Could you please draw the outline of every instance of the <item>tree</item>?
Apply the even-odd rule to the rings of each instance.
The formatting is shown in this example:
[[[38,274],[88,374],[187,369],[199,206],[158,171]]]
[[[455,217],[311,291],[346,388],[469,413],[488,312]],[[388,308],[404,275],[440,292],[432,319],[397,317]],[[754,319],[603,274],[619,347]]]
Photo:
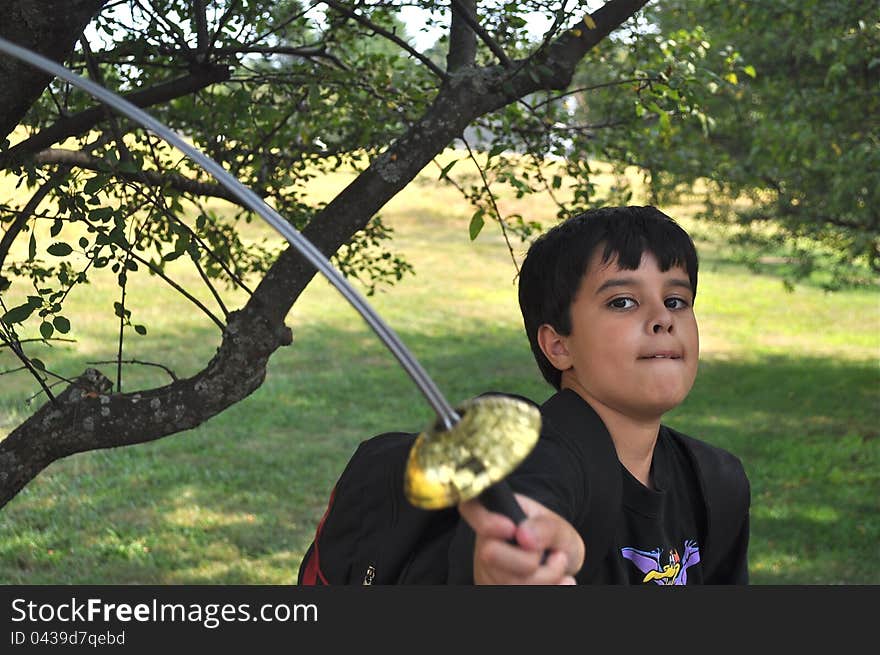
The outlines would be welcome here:
[[[645,172],[654,193],[667,201],[703,182],[706,217],[735,224],[738,240],[748,244],[753,262],[763,254],[781,255],[790,263],[785,277],[789,284],[821,268],[826,288],[875,280],[880,268],[880,153],[880,98],[876,91],[880,78],[880,27],[875,3],[846,0],[834,1],[728,2],[663,0],[648,7],[645,20],[656,28],[633,48],[619,52],[618,72],[625,67],[650,79],[639,103],[607,93],[599,106],[614,105],[636,139],[603,140],[607,158],[637,163]],[[657,117],[655,132],[643,129],[645,116]]]
[[[419,52],[404,39],[394,18],[401,2],[322,3],[322,13],[301,2],[145,0],[10,0],[1,35],[38,50],[119,91],[189,138],[270,202],[346,272],[379,284],[406,273],[406,263],[377,248],[389,235],[376,213],[470,125],[481,119],[529,141],[547,132],[554,92],[566,90],[583,56],[640,10],[648,0],[611,0],[589,14],[583,7],[534,1],[480,8],[473,0],[422,3],[448,26],[444,66]],[[238,239],[234,225],[250,218],[243,209],[230,219],[205,207],[205,198],[235,199],[156,140],[82,95],[26,66],[0,59],[0,89],[15,90],[0,105],[1,139],[19,125],[25,130],[2,144],[0,168],[17,174],[32,194],[24,206],[0,206],[4,232],[0,246],[0,289],[6,299],[28,284],[20,305],[1,305],[0,338],[42,386],[48,401],[0,442],[0,505],[4,504],[53,461],[77,452],[147,442],[192,428],[251,394],[263,382],[269,357],[292,340],[284,318],[315,272],[292,248],[279,253]],[[87,370],[56,396],[50,388],[51,365],[31,356],[17,330],[28,321],[38,323],[43,341],[71,329],[63,304],[72,288],[109,269],[119,284],[120,361],[123,338],[145,331],[124,299],[129,277],[146,271],[172,285],[164,263],[185,256],[192,260],[221,309],[212,311],[187,290],[179,288],[221,331],[217,352],[200,373],[161,387],[128,393],[96,369]],[[360,175],[328,204],[313,206],[304,198],[303,187],[313,175],[345,164],[360,165]],[[475,238],[487,216],[524,235],[534,228],[519,217],[500,215],[488,179],[465,191],[477,206],[470,231]],[[554,181],[505,168],[503,139],[490,151],[485,171],[524,193]],[[249,295],[242,308],[227,310],[218,283],[242,287]],[[527,35],[530,12],[546,14],[553,24],[540,39]],[[13,244],[28,239],[27,257],[13,262],[9,257]],[[49,243],[37,239],[36,223],[51,224]],[[541,109],[534,102],[541,93],[549,100]],[[56,210],[40,210],[51,199]]]

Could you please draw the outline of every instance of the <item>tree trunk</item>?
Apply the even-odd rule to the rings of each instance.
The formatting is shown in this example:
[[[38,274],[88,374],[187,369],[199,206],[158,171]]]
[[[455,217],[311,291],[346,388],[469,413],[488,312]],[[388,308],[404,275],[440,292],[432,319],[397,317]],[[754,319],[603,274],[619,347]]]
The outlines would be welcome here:
[[[85,27],[108,0],[7,0],[3,5],[0,26],[0,37],[32,50],[60,63],[66,59]],[[18,124],[49,83],[51,76],[23,62],[4,55],[0,57],[0,140],[6,137]]]

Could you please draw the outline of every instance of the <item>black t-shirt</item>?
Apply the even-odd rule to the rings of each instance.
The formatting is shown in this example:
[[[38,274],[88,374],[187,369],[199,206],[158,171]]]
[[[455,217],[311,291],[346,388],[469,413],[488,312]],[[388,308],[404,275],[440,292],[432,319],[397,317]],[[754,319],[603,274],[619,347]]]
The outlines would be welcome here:
[[[653,489],[649,489],[631,475],[624,466],[620,465],[622,487],[620,520],[616,529],[612,547],[608,551],[605,562],[592,582],[602,584],[701,584],[703,580],[699,549],[705,534],[704,508],[700,500],[699,484],[688,456],[673,439],[666,427],[661,427],[654,453],[651,470]]]
[[[562,390],[542,406],[542,435],[531,454],[507,479],[514,490],[540,502],[570,522],[584,539],[587,559],[604,553],[601,560],[588,561],[575,578],[579,584],[722,584],[747,583],[748,515],[723,517],[739,525],[734,543],[714,544],[712,572],[706,574],[703,549],[708,525],[707,504],[699,474],[688,451],[696,442],[665,426],[660,427],[650,470],[654,489],[646,488],[619,463],[608,431],[592,408],[571,390]],[[460,521],[449,550],[449,584],[472,584],[474,533],[464,521]],[[735,485],[749,487],[740,463],[728,453],[702,443],[698,446],[718,454]],[[742,489],[723,489],[735,497]],[[597,524],[608,534],[597,535]]]

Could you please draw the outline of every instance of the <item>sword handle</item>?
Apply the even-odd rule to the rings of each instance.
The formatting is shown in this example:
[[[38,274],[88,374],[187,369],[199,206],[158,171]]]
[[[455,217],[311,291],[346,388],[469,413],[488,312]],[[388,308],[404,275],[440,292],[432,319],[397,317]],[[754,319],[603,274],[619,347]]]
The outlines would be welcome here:
[[[506,480],[502,480],[497,483],[489,487],[482,492],[479,497],[480,502],[489,510],[493,512],[505,515],[518,525],[526,518],[526,515],[517,501],[514,496],[511,488]]]
[[[506,480],[502,480],[483,491],[479,496],[480,502],[490,511],[502,514],[508,517],[518,526],[527,516],[517,501],[510,486]],[[543,552],[541,563],[543,566],[552,551],[548,549]],[[507,542],[513,545],[518,545],[514,537]]]

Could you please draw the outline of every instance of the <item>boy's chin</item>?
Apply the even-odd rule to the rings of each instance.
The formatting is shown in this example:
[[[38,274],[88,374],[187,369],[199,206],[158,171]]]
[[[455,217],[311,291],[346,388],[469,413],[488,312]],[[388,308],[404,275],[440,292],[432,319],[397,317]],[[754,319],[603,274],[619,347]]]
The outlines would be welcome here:
[[[648,399],[644,399],[630,408],[633,415],[641,418],[658,419],[670,411],[681,405],[687,397],[687,392],[682,393],[672,394]]]

